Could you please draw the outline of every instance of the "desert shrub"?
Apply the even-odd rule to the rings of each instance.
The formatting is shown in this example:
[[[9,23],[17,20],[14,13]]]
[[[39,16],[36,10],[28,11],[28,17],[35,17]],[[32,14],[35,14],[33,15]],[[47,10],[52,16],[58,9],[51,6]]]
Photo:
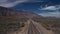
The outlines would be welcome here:
[[[24,27],[25,23],[24,25],[24,22],[28,21],[23,18],[16,19],[12,18],[7,19],[9,18],[3,19],[4,18],[0,19],[0,34],[7,34],[7,32],[11,33],[9,32],[14,32],[18,30],[23,27]]]

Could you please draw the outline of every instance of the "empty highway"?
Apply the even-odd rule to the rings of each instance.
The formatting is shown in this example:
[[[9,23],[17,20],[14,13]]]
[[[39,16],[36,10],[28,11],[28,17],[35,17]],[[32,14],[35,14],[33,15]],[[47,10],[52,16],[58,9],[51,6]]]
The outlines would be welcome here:
[[[42,34],[39,28],[34,24],[33,23],[32,21],[29,25],[28,32],[28,34]]]

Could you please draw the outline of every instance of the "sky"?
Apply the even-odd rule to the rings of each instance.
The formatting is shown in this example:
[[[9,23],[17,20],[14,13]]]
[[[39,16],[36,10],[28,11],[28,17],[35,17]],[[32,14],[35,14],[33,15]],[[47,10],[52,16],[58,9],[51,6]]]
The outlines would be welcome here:
[[[41,15],[45,17],[50,17],[48,16],[53,17],[55,17],[60,18],[60,0],[0,0],[0,6],[1,6],[13,9],[26,11],[31,12],[33,12],[39,15]]]

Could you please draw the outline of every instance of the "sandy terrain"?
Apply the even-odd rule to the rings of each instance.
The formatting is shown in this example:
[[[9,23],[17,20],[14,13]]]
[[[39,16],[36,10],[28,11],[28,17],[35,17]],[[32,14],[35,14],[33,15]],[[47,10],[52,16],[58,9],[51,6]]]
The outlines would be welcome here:
[[[35,24],[38,28],[39,26],[39,30],[40,29],[42,34],[54,34],[52,30],[46,30],[40,23],[34,22],[32,19],[33,24]],[[27,34],[28,30],[28,26],[29,26],[30,21],[29,19],[26,23],[25,27],[21,28],[21,31],[17,31],[9,34]]]
[[[15,32],[11,33],[8,34],[27,34],[28,28],[30,22],[29,19],[26,23],[25,21],[25,27],[21,28],[20,27],[21,31],[19,30]]]
[[[47,30],[39,23],[33,21],[34,24],[38,27],[39,27],[42,33],[43,34],[53,34],[55,33],[51,30]]]

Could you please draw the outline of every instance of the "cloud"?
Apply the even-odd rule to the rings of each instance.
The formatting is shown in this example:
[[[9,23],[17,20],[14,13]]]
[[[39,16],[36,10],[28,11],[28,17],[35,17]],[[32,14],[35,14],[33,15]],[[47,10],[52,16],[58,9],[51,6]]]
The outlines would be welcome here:
[[[6,2],[2,2],[1,1],[0,6],[7,7],[11,7],[15,6],[20,3],[25,2],[27,1],[25,0],[20,0],[12,2],[8,2],[8,0],[4,1]]]
[[[55,17],[60,17],[60,12],[58,11],[54,12],[42,13],[38,14],[41,15],[45,17],[50,17],[48,16]]]
[[[13,7],[20,3],[27,2],[43,2],[40,0],[32,0],[34,1],[30,0],[12,0],[14,1],[10,0],[0,0],[0,6],[7,7]]]
[[[38,14],[43,16],[46,17],[50,17],[48,16],[55,17],[60,17],[60,5],[50,6],[46,5],[45,7],[42,7],[38,10],[45,10],[43,11],[48,10],[48,12],[45,12]],[[52,12],[50,12],[51,9]]]
[[[60,9],[60,5],[56,5],[58,6],[47,6],[43,8],[43,7],[40,9],[38,10],[59,10]]]
[[[20,3],[26,2],[28,0],[16,0],[13,2],[9,2],[9,0],[0,0],[0,6],[7,7],[13,7]]]
[[[44,0],[28,0],[28,2],[47,2]]]
[[[0,0],[0,3],[6,2],[8,0]]]

